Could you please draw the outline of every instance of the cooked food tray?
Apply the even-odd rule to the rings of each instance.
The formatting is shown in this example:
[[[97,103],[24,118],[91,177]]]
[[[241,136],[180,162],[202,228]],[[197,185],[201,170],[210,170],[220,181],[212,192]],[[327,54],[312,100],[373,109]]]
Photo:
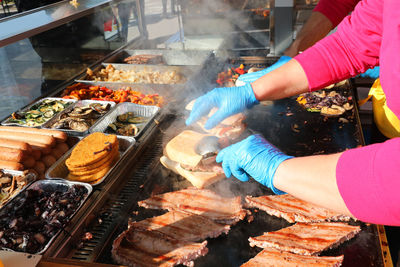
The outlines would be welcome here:
[[[20,116],[25,116],[25,119],[22,118],[20,122],[16,122],[11,116],[4,120],[0,125],[9,126],[15,125],[13,126],[35,127],[39,127],[75,102],[77,101],[73,99],[67,99],[51,97],[47,97],[39,100],[32,104],[14,113],[22,115]],[[45,102],[56,101],[56,104],[53,104],[54,108],[50,107],[46,108],[46,110],[42,109],[42,111],[36,109],[41,106],[45,106]],[[34,114],[31,114],[33,110]]]
[[[11,184],[15,183],[14,188],[15,186],[15,188],[12,192],[8,191],[12,189],[7,190],[7,193],[3,191],[3,182],[1,185],[1,193],[0,208],[1,208],[7,203],[17,196],[20,192],[30,185],[33,182],[37,179],[37,175],[35,173],[22,171],[10,170],[4,169],[0,170],[0,172],[2,172],[5,174],[11,175],[14,177],[10,180],[16,179],[14,178],[18,176],[24,176],[26,181],[22,182],[21,181],[21,185],[16,181],[10,181]],[[6,187],[8,184],[7,182]],[[9,186],[12,187],[11,185]]]
[[[6,250],[25,252],[33,254],[43,254],[52,242],[79,209],[86,200],[92,191],[92,186],[85,183],[65,181],[66,180],[40,180],[31,184],[23,191],[18,194],[13,200],[6,204],[0,212],[0,228],[2,229],[4,242],[0,243],[1,249]],[[55,199],[57,194],[67,193],[69,191],[71,195],[64,195],[62,199]],[[11,227],[12,224],[19,225],[19,227]],[[15,245],[21,241],[20,246]]]
[[[110,129],[111,124],[115,125],[115,123],[121,121],[119,116],[126,114],[130,112],[136,117],[145,117],[145,122],[134,123],[137,128],[137,133],[132,136],[137,139],[153,120],[154,118],[160,110],[160,108],[155,106],[147,106],[139,105],[132,103],[124,102],[126,103],[121,103],[116,106],[109,114],[97,121],[90,131],[93,132],[103,132],[112,134],[116,134],[121,137],[121,134]]]
[[[69,157],[72,151],[75,146],[72,148],[60,158],[47,170],[45,175],[46,179],[62,179],[66,180],[69,173],[69,171],[65,163],[65,162]],[[94,186],[98,185],[104,181],[118,164],[131,149],[136,142],[134,138],[122,136],[118,136],[120,158],[108,172],[97,182],[90,185]],[[78,137],[81,138],[83,137]]]
[[[116,103],[111,101],[84,100],[80,100],[75,103],[67,108],[63,111],[62,111],[57,115],[42,125],[42,128],[58,130],[63,131],[67,133],[71,136],[82,136],[90,132],[90,128],[94,127],[95,123],[108,114],[116,105]],[[99,116],[93,124],[86,130],[81,131],[77,130],[67,129],[60,127],[54,127],[53,125],[72,111],[76,108],[80,108],[88,106],[93,104],[109,105],[108,110],[103,114],[97,113]],[[84,120],[88,118],[88,114],[82,114],[82,116],[76,118]],[[79,123],[79,121],[73,121],[70,123]],[[85,124],[88,122],[84,122]]]
[[[209,51],[195,50],[158,50],[123,50],[107,59],[104,63],[116,63],[127,64],[123,60],[131,56],[142,55],[161,55],[165,65],[175,65],[179,66],[184,65],[201,65],[213,54]]]
[[[172,102],[178,101],[179,97],[183,97],[182,93],[187,85],[179,84],[141,84],[125,83],[103,82],[86,81],[82,81],[79,83],[90,85],[104,87],[116,91],[120,89],[127,89],[129,86],[129,89],[139,92],[146,95],[149,94],[157,94],[164,99],[163,105],[168,105]]]
[[[107,67],[115,70],[115,72],[113,71],[108,72],[107,77],[112,77],[113,81],[109,81],[107,82],[121,83],[144,84],[183,84],[200,68],[196,66],[176,66],[154,65],[143,65],[121,64],[107,63],[103,63],[96,68],[92,70],[93,76],[98,77],[98,73],[103,70],[106,71]],[[78,78],[77,82],[96,81],[94,78],[90,78],[87,73],[79,78]],[[146,77],[146,74],[150,74],[155,72],[159,72],[161,77],[153,78],[154,81],[152,82],[150,78]],[[128,75],[126,75],[127,79],[119,79],[121,76],[121,72],[133,72]],[[172,82],[154,82],[161,79],[162,75],[166,73],[163,79],[168,79]],[[139,73],[139,75],[132,75],[132,73]],[[175,78],[178,81],[174,81]]]

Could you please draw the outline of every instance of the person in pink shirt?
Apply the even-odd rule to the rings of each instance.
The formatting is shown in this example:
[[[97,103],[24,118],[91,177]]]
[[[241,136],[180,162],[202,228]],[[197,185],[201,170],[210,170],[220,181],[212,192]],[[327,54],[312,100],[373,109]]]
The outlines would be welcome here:
[[[237,87],[217,88],[198,98],[186,123],[191,124],[209,112],[214,106],[219,109],[207,122],[205,127],[209,129],[213,127],[226,117],[252,107],[262,100],[276,100],[323,88],[328,85],[357,75],[378,65],[381,67],[380,77],[382,86],[387,98],[387,105],[400,118],[400,54],[400,2],[393,0],[362,0],[356,6],[352,14],[348,16],[340,23],[336,32],[323,39],[282,66],[266,74],[252,83]],[[243,181],[249,180],[249,175],[262,184],[269,187],[277,194],[286,192],[304,200],[353,216],[365,222],[380,224],[400,226],[400,195],[397,191],[400,186],[400,138],[394,138],[385,142],[348,150],[341,153],[303,157],[291,157],[279,151],[259,135],[253,135],[242,141],[221,150],[217,157],[217,162],[221,162],[227,177],[234,176]]]

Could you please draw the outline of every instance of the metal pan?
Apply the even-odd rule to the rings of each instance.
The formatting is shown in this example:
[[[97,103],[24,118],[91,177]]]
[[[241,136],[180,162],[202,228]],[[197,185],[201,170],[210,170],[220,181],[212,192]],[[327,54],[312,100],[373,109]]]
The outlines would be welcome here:
[[[4,206],[13,199],[23,190],[26,188],[33,182],[37,179],[37,175],[31,172],[27,173],[23,171],[20,171],[3,169],[1,171],[6,174],[10,174],[13,176],[26,176],[27,178],[27,184],[19,189],[18,191],[16,190],[11,197],[5,200],[2,199],[0,202],[0,208]]]
[[[73,99],[67,99],[52,97],[47,97],[34,102],[34,103],[23,108],[16,112],[24,113],[32,109],[33,107],[42,103],[43,101],[48,100],[54,100],[63,101],[67,103],[73,103],[77,101]],[[14,122],[10,122],[10,120],[12,120],[11,116],[6,119],[2,122],[1,121],[1,125],[6,126],[15,126],[32,127],[37,128],[39,127],[52,118],[58,114],[60,112],[56,113],[51,117],[48,118],[44,123],[34,126],[29,126],[25,124],[22,124]]]
[[[145,54],[154,55],[162,55],[165,65],[173,65],[177,66],[186,65],[201,65],[212,55],[211,51],[193,50],[173,50],[162,49],[158,50],[123,50],[109,58],[104,63],[118,63],[125,64],[124,59],[130,56],[141,55]],[[129,64],[132,65],[138,65],[136,64]]]
[[[94,126],[92,127],[91,132],[106,132],[109,125],[117,120],[117,116],[124,114],[128,112],[133,112],[135,116],[146,117],[147,121],[143,123],[136,124],[139,130],[138,130],[137,134],[133,136],[136,139],[136,141],[141,134],[148,126],[152,121],[156,115],[160,110],[160,108],[155,106],[145,106],[127,102],[125,103],[121,103],[116,106],[110,113],[102,118],[96,122]],[[121,135],[116,134],[119,136]]]
[[[77,182],[73,182],[62,180],[40,180],[33,183],[26,187],[24,191],[29,190],[40,190],[46,192],[54,192],[58,191],[65,192],[67,191],[75,185],[79,185],[85,188],[86,190],[77,208],[67,219],[64,223],[68,223],[75,214],[86,200],[92,191],[92,186],[88,184],[84,183]],[[21,195],[22,191],[19,195],[7,204],[0,212],[1,217],[6,216],[6,214],[1,213],[7,212],[5,208],[9,206],[15,207],[20,206],[22,202],[18,198],[23,196]],[[46,245],[39,251],[33,254],[41,254],[45,252],[52,242],[56,237],[62,230],[61,227],[48,241]],[[14,250],[7,248],[2,248],[3,250],[14,251]]]
[[[158,94],[164,98],[164,104],[168,105],[170,103],[176,101],[179,97],[177,96],[182,96],[185,89],[186,85],[180,84],[141,84],[123,83],[103,82],[85,81],[81,81],[80,83],[88,85],[104,87],[115,91],[121,89],[127,89],[128,87],[132,90],[137,91],[143,94]]]
[[[125,71],[137,71],[160,72],[169,72],[174,71],[183,77],[182,81],[178,83],[156,83],[158,84],[172,84],[170,85],[178,84],[182,84],[186,82],[189,78],[191,76],[197,71],[198,71],[199,67],[195,66],[174,66],[152,65],[141,65],[123,64],[103,63],[92,71],[95,73],[109,65],[112,65],[116,70]],[[94,80],[89,80],[87,73],[76,80],[78,82],[89,82]],[[144,82],[126,81],[122,80],[117,82],[112,83],[121,83],[142,84],[150,84],[148,83]],[[151,83],[151,84],[155,84],[155,83]]]
[[[57,115],[42,125],[42,128],[58,130],[66,132],[68,135],[73,136],[82,136],[90,132],[90,130],[94,125],[94,124],[109,113],[113,108],[116,104],[115,102],[107,101],[85,100],[81,100],[62,111]],[[110,108],[107,112],[97,119],[95,123],[89,127],[89,129],[85,131],[81,131],[66,129],[59,128],[59,129],[52,128],[51,125],[57,121],[62,116],[72,111],[74,108],[86,106],[93,103],[98,103],[104,105],[109,104]]]
[[[71,153],[75,146],[74,146],[60,158],[46,171],[45,175],[46,179],[62,179],[66,180],[69,173],[69,171],[65,163],[65,162],[69,157]],[[122,136],[118,136],[120,158],[114,165],[103,177],[103,178],[90,185],[95,186],[101,184],[109,175],[112,171],[124,157],[131,149],[136,142],[134,138]]]

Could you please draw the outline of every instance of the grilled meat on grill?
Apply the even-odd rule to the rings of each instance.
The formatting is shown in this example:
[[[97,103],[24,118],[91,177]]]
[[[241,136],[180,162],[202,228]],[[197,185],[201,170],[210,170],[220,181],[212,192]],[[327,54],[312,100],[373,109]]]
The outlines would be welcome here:
[[[341,265],[344,257],[342,256],[323,256],[325,257],[306,255],[300,255],[282,251],[272,248],[266,248],[258,254],[247,262],[240,266],[243,267],[257,267],[261,266],[268,267],[282,266],[289,267],[337,267]]]
[[[359,226],[353,226],[343,223],[319,222],[321,223],[296,223],[295,225],[273,232],[269,232],[257,237],[249,237],[250,246],[256,246],[264,248],[269,247],[273,247],[283,251],[304,255],[316,255],[325,250],[336,246],[352,238],[361,230]]]
[[[210,237],[215,238],[223,233],[227,234],[231,226],[219,224],[205,217],[193,214],[189,214],[177,211],[171,211],[159,216],[136,222],[130,222],[129,225],[130,229],[135,230],[139,229],[142,230],[158,232],[170,237],[183,241],[199,241]]]
[[[173,210],[191,214],[197,214],[208,218],[218,223],[234,224],[245,217],[246,211],[242,207],[240,197],[229,198],[225,198],[218,195],[211,190],[191,188],[181,190],[153,196],[147,199],[138,202],[139,206],[147,208]]]
[[[131,227],[125,231],[113,242],[112,255],[115,260],[119,263],[131,266],[174,266],[179,264],[183,264],[189,266],[193,266],[193,260],[208,253],[207,245],[207,241],[200,243],[187,242],[170,238],[156,231],[142,231],[134,230]]]
[[[291,223],[298,222],[311,222],[334,221],[349,221],[351,217],[341,214],[332,211],[312,204],[296,198],[288,194],[284,195],[268,195],[257,197],[246,196],[246,207],[251,208],[258,208],[266,212],[270,215],[280,217]]]

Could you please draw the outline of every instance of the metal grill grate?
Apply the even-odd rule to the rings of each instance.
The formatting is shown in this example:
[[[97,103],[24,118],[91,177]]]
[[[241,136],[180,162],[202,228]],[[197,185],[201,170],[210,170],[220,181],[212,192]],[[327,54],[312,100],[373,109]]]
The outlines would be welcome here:
[[[109,198],[107,202],[108,203],[101,211],[100,216],[101,222],[97,221],[86,230],[94,236],[90,240],[84,241],[78,247],[72,254],[71,258],[77,260],[91,262],[95,261],[107,243],[109,237],[110,238],[121,223],[126,223],[126,218],[130,216],[128,213],[131,209],[132,205],[136,204],[138,195],[135,193],[139,191],[140,187],[151,172],[153,161],[159,158],[162,153],[162,138],[159,134],[151,144],[151,149],[146,149],[140,158],[137,162],[135,167],[126,178],[126,182],[121,191],[116,195]]]

